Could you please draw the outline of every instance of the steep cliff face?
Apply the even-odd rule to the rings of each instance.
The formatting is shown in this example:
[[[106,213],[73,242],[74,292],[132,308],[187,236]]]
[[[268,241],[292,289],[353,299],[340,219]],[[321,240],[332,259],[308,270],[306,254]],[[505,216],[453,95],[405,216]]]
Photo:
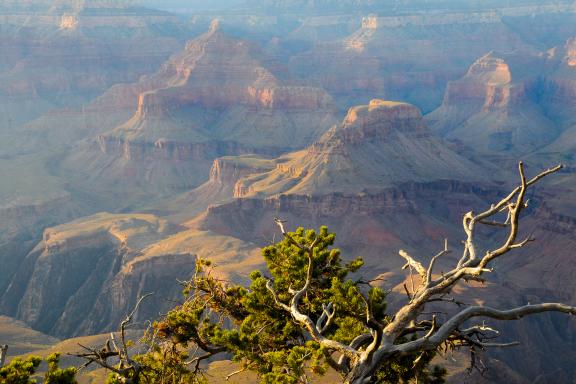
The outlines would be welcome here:
[[[480,58],[469,68],[468,72],[463,78],[448,83],[442,106],[426,117],[433,131],[451,140],[457,140],[482,152],[508,152],[514,155],[527,154],[553,141],[558,135],[560,131],[556,124],[546,116],[546,112],[538,102],[541,95],[541,76],[545,72],[546,62],[544,55],[517,52],[510,54],[504,54],[492,52]]]
[[[11,276],[19,267],[26,255],[30,251],[41,236],[43,229],[47,226],[54,226],[91,212],[91,204],[82,204],[66,190],[65,185],[57,178],[47,173],[44,164],[46,160],[43,156],[23,156],[15,159],[9,158],[0,158],[0,215],[0,266],[0,291],[4,291],[9,284]]]
[[[88,213],[84,208],[72,200],[69,195],[49,197],[40,201],[31,201],[0,207],[0,213],[2,220],[0,227],[0,263],[2,267],[0,271],[0,292],[4,292],[11,287],[11,282],[14,275],[26,262],[26,255],[34,248],[35,244],[41,236],[43,227],[56,225],[71,220],[80,215]]]
[[[218,234],[234,236],[263,245],[277,240],[278,230],[272,223],[276,217],[286,220],[286,226],[290,231],[300,226],[307,228],[315,228],[326,225],[337,234],[336,245],[349,260],[362,255],[366,266],[362,276],[368,278],[379,276],[385,279],[383,286],[389,289],[403,282],[406,276],[402,272],[402,259],[397,255],[399,249],[404,249],[424,260],[437,253],[444,239],[448,238],[451,244],[457,244],[462,237],[460,225],[462,213],[470,209],[480,209],[503,193],[494,189],[480,187],[472,183],[441,180],[428,183],[408,183],[367,193],[329,193],[305,195],[293,194],[283,194],[266,198],[239,198],[230,203],[209,207],[206,213],[187,225],[194,230],[209,230]],[[446,270],[458,261],[459,255],[453,254],[439,261],[438,270]],[[392,294],[389,298],[390,308],[395,308],[399,301],[404,302],[405,296],[403,288],[398,295]],[[487,239],[482,234],[478,241],[483,242]]]
[[[45,230],[42,241],[31,250],[11,278],[10,283],[0,297],[0,311],[25,321],[34,328],[50,334],[66,337],[101,333],[116,329],[121,321],[132,309],[136,301],[145,294],[155,293],[140,310],[135,321],[155,319],[158,313],[170,309],[181,294],[181,285],[177,282],[188,280],[195,269],[196,257],[209,258],[220,266],[218,272],[224,278],[239,282],[245,282],[249,273],[262,264],[259,249],[252,244],[233,238],[207,231],[192,231],[147,214],[114,214],[100,213]]]
[[[277,163],[276,159],[268,159],[253,155],[245,155],[243,156],[223,157],[215,159],[212,165],[208,181],[198,187],[175,198],[166,203],[158,205],[155,209],[166,214],[178,221],[190,219],[203,211],[211,205],[216,205],[230,201],[235,197],[239,197],[243,195],[240,180],[245,177],[256,173],[260,173],[274,169]]]
[[[156,318],[159,311],[166,311],[173,306],[169,300],[178,300],[181,296],[181,287],[177,281],[186,281],[193,273],[196,259],[196,255],[184,253],[175,255],[163,254],[156,257],[143,259],[138,258],[115,265],[119,269],[113,271],[103,278],[101,286],[86,286],[86,291],[78,295],[71,295],[65,311],[55,323],[51,333],[58,335],[79,335],[94,334],[116,329],[139,298],[149,293],[155,294],[146,300],[135,321],[144,321]],[[86,304],[86,298],[91,301]]]
[[[279,159],[277,167],[267,173],[250,176],[239,181],[236,188],[236,197],[256,196],[261,195],[268,196],[280,193],[299,194],[323,194],[337,191],[347,193],[369,192],[411,181],[424,182],[442,179],[467,180],[479,180],[483,172],[469,161],[450,150],[442,143],[430,135],[419,110],[410,104],[376,100],[372,100],[369,105],[355,107],[350,109],[342,124],[334,127],[317,142],[306,149]]]
[[[282,80],[268,68],[269,61],[253,44],[226,36],[215,21],[208,32],[187,44],[185,50],[174,56],[154,75],[142,78],[138,84],[115,87],[97,101],[102,105],[108,105],[125,96],[132,96],[135,109],[133,116],[122,124],[100,135],[91,143],[86,143],[61,163],[63,171],[74,176],[75,181],[85,189],[98,190],[114,185],[121,185],[123,191],[129,192],[131,201],[140,193],[167,196],[197,186],[208,177],[210,165],[216,157],[254,153],[274,156],[293,148],[303,147],[327,129],[334,121],[334,109],[330,96],[321,89],[297,85],[293,82]]]
[[[3,312],[11,314],[25,321],[36,329],[40,329],[51,334],[68,335],[97,330],[82,323],[90,321],[84,316],[93,310],[99,296],[126,264],[136,256],[141,248],[175,232],[175,227],[150,215],[121,215],[99,214],[45,230],[43,239],[25,258],[11,277],[10,283],[0,298],[0,304]],[[162,289],[164,282],[150,279],[151,283],[143,284],[145,276],[138,277],[139,272],[130,277],[135,281],[135,294],[142,293],[136,288],[149,289]],[[99,321],[106,321],[102,314],[98,314],[93,318]],[[182,275],[189,273],[193,266],[181,270]],[[168,268],[163,272],[168,276],[176,270]],[[117,277],[121,280],[131,280],[128,278]],[[125,306],[130,305],[131,301],[125,301]]]
[[[470,18],[468,13],[443,12],[438,10],[433,15],[422,12],[407,12],[407,16],[385,15],[364,16],[360,29],[345,38],[335,42],[319,43],[308,51],[295,56],[291,61],[296,73],[322,85],[338,100],[350,105],[374,96],[411,102],[427,112],[439,105],[442,99],[442,93],[447,82],[460,76],[473,60],[491,50],[512,50],[527,46],[520,38],[502,22],[499,12],[486,12],[485,17]]]
[[[80,106],[116,83],[133,81],[143,74],[152,71],[173,52],[179,48],[186,31],[176,17],[163,13],[140,8],[89,5],[83,1],[76,4],[59,5],[34,1],[27,4],[12,3],[0,5],[0,17],[2,28],[0,67],[0,110],[7,119],[0,121],[0,131],[8,129],[8,124],[15,128],[53,109],[63,109]]]

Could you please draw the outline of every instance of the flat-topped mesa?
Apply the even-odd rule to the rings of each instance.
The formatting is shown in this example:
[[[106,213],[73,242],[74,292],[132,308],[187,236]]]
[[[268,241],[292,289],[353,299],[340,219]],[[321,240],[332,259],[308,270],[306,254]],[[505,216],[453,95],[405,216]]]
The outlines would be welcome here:
[[[401,102],[372,99],[368,105],[361,105],[350,108],[342,123],[328,131],[320,140],[309,147],[309,153],[332,151],[343,151],[343,147],[361,145],[370,140],[374,142],[385,142],[395,140],[394,133],[400,133],[404,136],[416,139],[429,136],[429,132],[422,118],[422,114],[419,109],[411,104]]]
[[[239,180],[235,187],[235,197],[270,196],[281,194],[299,194],[314,195],[338,192],[343,193],[358,193],[364,191],[377,191],[404,183],[415,182],[429,182],[439,180],[477,180],[482,171],[477,167],[451,150],[440,141],[430,135],[418,108],[406,103],[377,100],[372,100],[369,104],[351,108],[342,123],[334,126],[315,143],[306,149],[279,157],[276,166],[273,170],[248,176]]]
[[[389,140],[392,132],[401,132],[405,135],[415,137],[420,137],[428,135],[428,131],[423,121],[421,111],[416,107],[407,103],[372,99],[369,104],[350,108],[347,115],[340,126],[334,130],[333,136],[348,144],[355,144],[363,142],[368,139],[383,140]]]
[[[476,61],[469,69],[468,73],[460,80],[449,82],[445,93],[444,104],[449,106],[454,105],[470,104],[478,106],[482,111],[505,109],[511,105],[523,102],[526,98],[526,89],[527,85],[523,82],[518,82],[514,81],[512,72],[509,64],[501,57],[497,56],[493,53],[489,53]]]
[[[443,105],[426,116],[432,131],[451,140],[456,140],[477,150],[496,155],[506,152],[512,153],[516,156],[527,154],[547,143],[551,142],[558,134],[556,123],[549,118],[547,113],[542,113],[541,100],[543,95],[542,86],[542,75],[550,64],[541,53],[528,50],[519,50],[502,54],[491,52],[481,57],[473,63],[465,76],[458,80],[449,82],[446,90]]]

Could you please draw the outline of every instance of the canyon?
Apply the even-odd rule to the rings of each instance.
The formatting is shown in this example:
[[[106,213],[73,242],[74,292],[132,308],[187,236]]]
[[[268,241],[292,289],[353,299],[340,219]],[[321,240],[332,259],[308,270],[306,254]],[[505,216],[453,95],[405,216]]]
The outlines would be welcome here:
[[[137,314],[137,323],[155,319],[182,297],[179,282],[191,278],[197,258],[211,259],[221,278],[244,284],[250,272],[263,266],[260,248],[280,239],[273,218],[286,219],[288,228],[330,226],[346,259],[363,256],[371,278],[382,277],[392,309],[404,300],[401,248],[425,260],[439,251],[445,238],[456,248],[462,238],[462,213],[487,207],[517,183],[516,163],[523,159],[530,174],[561,162],[567,166],[535,191],[522,226],[527,233],[534,233],[537,241],[497,265],[498,272],[482,288],[463,284],[457,288],[465,300],[500,307],[552,300],[574,303],[574,232],[576,228],[575,172],[576,12],[573,2],[511,1],[504,8],[495,2],[407,1],[384,7],[371,1],[305,1],[227,2],[227,12],[203,8],[176,15],[125,2],[27,0],[0,4],[0,316],[0,329],[16,326],[23,335],[31,334],[24,324],[50,336],[31,335],[39,344],[114,330],[142,294],[155,292]],[[490,352],[485,358],[506,375],[501,377],[458,374],[452,382],[532,382],[536,376],[543,382],[570,383],[574,378],[576,331],[568,318],[549,315],[504,325],[504,334],[523,343],[518,349]],[[499,238],[486,230],[479,240],[488,247]],[[438,261],[441,270],[457,262],[455,254]],[[179,9],[177,0],[161,7]]]

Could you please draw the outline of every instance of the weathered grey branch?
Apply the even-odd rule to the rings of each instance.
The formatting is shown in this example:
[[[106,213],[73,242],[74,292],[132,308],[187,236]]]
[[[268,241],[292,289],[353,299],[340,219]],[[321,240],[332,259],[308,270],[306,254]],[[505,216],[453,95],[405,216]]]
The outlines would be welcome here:
[[[430,285],[432,278],[433,270],[435,263],[437,259],[449,253],[450,253],[450,251],[448,247],[448,241],[446,238],[444,244],[444,249],[432,258],[429,265],[426,275],[425,283],[427,286]]]
[[[425,280],[427,271],[426,270],[422,265],[421,263],[417,261],[405,251],[400,249],[399,254],[403,258],[407,261],[406,265],[404,265],[402,269],[406,269],[406,268],[410,267],[414,268],[421,277],[421,278]]]
[[[128,349],[128,344],[126,340],[126,327],[132,322],[135,315],[142,302],[153,294],[146,294],[139,299],[133,309],[123,321],[120,325],[120,346],[118,346],[114,333],[110,333],[110,338],[102,348],[98,349],[89,347],[80,344],[78,345],[88,352],[84,353],[71,354],[69,355],[82,358],[87,361],[80,367],[83,368],[87,367],[93,363],[111,371],[124,378],[126,384],[139,384],[140,380],[140,375],[144,367],[139,363],[130,357]],[[115,362],[109,362],[110,358],[119,359],[119,365]]]
[[[7,357],[8,345],[0,345],[0,367],[1,369],[4,365]]]
[[[126,327],[132,322],[134,317],[142,302],[147,298],[153,295],[151,292],[147,294],[142,296],[137,302],[131,313],[123,320],[120,326],[120,335],[122,348],[120,358],[127,360],[131,360],[129,355],[128,348],[126,340]]]
[[[519,221],[521,212],[528,206],[526,196],[528,188],[546,176],[559,171],[562,165],[548,169],[528,180],[525,174],[523,163],[519,162],[518,167],[520,183],[506,196],[481,213],[467,212],[462,221],[465,237],[461,256],[453,269],[434,278],[434,269],[438,259],[450,252],[446,239],[444,243],[444,249],[432,257],[427,267],[403,249],[398,254],[407,261],[403,268],[413,270],[421,277],[417,288],[413,282],[412,292],[404,285],[410,299],[385,326],[377,322],[372,314],[369,299],[359,292],[366,305],[366,322],[370,332],[357,337],[347,346],[328,339],[322,335],[327,329],[334,312],[331,303],[326,306],[315,324],[310,318],[299,310],[300,301],[309,290],[314,266],[313,247],[298,243],[285,229],[283,220],[274,219],[287,240],[308,256],[307,276],[303,288],[289,292],[293,295],[289,303],[280,302],[271,280],[266,284],[279,307],[290,313],[295,320],[306,328],[312,338],[329,349],[340,353],[339,362],[331,361],[331,366],[344,374],[346,383],[367,383],[384,360],[412,354],[423,356],[424,352],[438,349],[442,345],[447,348],[469,347],[474,363],[478,349],[515,346],[519,343],[498,343],[491,341],[498,336],[498,331],[485,325],[474,325],[464,328],[465,323],[473,318],[484,317],[502,320],[514,320],[529,315],[544,312],[560,312],[576,315],[576,307],[558,303],[548,303],[529,305],[509,310],[499,310],[488,307],[476,306],[467,307],[442,323],[435,316],[420,320],[424,316],[430,316],[433,312],[425,312],[426,303],[445,301],[465,306],[453,298],[445,298],[460,281],[484,281],[484,274],[492,272],[492,261],[512,251],[525,246],[534,239],[531,235],[519,240]],[[503,241],[495,247],[480,255],[475,237],[477,224],[486,225],[507,233]],[[399,337],[413,335],[414,341],[399,343]],[[499,215],[506,213],[505,222]]]
[[[433,280],[433,269],[437,260],[449,251],[446,241],[444,250],[432,258],[426,271],[421,263],[402,249],[399,253],[407,262],[403,268],[413,268],[422,278],[418,288],[409,293],[410,301],[396,313],[392,320],[384,329],[381,343],[373,358],[373,362],[365,364],[361,367],[353,367],[346,381],[357,383],[369,378],[379,364],[385,359],[400,355],[436,349],[443,343],[450,343],[454,346],[468,346],[472,348],[505,347],[516,345],[518,343],[495,343],[486,341],[495,337],[488,334],[497,332],[485,326],[474,326],[463,331],[458,328],[468,319],[481,316],[507,320],[515,319],[529,314],[547,311],[556,311],[574,314],[574,308],[563,304],[551,303],[523,307],[508,311],[500,311],[483,307],[468,307],[440,326],[433,317],[431,325],[415,324],[415,320],[422,314],[426,304],[435,301],[446,301],[444,298],[458,282],[472,280],[484,282],[482,274],[492,272],[490,266],[491,262],[513,250],[524,246],[534,240],[531,235],[520,241],[518,235],[520,213],[527,207],[526,194],[529,187],[548,175],[562,169],[561,165],[546,170],[529,180],[526,178],[523,164],[519,163],[518,168],[521,185],[513,189],[511,193],[486,210],[478,214],[471,211],[465,214],[462,221],[466,239],[463,243],[462,255],[454,268]],[[508,234],[500,245],[480,256],[475,243],[476,223],[507,230]],[[397,345],[397,338],[406,334],[427,333],[415,341]],[[504,223],[497,220],[493,217],[503,211],[507,211],[507,218]],[[367,336],[363,335],[361,340],[366,340]]]
[[[467,237],[464,243],[463,255],[455,268],[433,281],[425,281],[417,292],[412,294],[412,301],[397,313],[393,322],[387,326],[384,332],[389,339],[395,339],[402,329],[415,319],[424,306],[433,296],[448,293],[455,284],[464,279],[470,280],[477,279],[484,273],[493,271],[487,266],[490,262],[514,249],[521,247],[528,243],[531,239],[529,238],[519,243],[516,242],[520,212],[525,206],[524,198],[528,187],[544,177],[561,169],[562,165],[543,171],[528,182],[524,172],[523,162],[520,162],[518,166],[520,178],[520,186],[516,187],[510,194],[497,203],[492,205],[488,210],[476,215],[472,212],[466,213],[463,218],[463,227]],[[487,251],[483,257],[478,258],[476,254],[476,246],[474,242],[475,223],[485,220],[498,213],[504,206],[509,212],[508,236],[502,245],[491,251]],[[408,264],[415,267],[422,265],[404,253],[403,257],[409,257]]]
[[[405,354],[415,351],[424,349],[431,350],[435,349],[443,343],[456,330],[469,319],[479,317],[486,317],[501,320],[516,320],[528,315],[546,312],[558,312],[576,315],[576,307],[558,303],[544,303],[540,304],[528,305],[508,310],[499,310],[489,307],[475,306],[466,308],[451,318],[438,328],[436,332],[428,338],[424,337],[414,341],[402,344],[397,346],[397,352]]]
[[[323,311],[322,315],[318,319],[316,323],[316,328],[320,334],[323,334],[330,326],[336,314],[336,310],[332,302],[327,305],[322,304]]]

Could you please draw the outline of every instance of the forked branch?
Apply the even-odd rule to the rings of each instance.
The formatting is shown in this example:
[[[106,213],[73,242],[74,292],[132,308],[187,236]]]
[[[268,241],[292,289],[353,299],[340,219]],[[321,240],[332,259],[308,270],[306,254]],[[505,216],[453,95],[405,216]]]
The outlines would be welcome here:
[[[114,333],[111,333],[109,338],[103,347],[99,348],[93,348],[80,344],[78,345],[86,351],[83,353],[69,354],[83,359],[86,361],[80,368],[85,368],[93,364],[95,364],[112,372],[125,379],[125,383],[138,384],[140,379],[140,374],[144,368],[141,364],[131,358],[128,349],[128,343],[126,339],[126,329],[132,322],[137,311],[144,300],[153,294],[146,294],[139,299],[133,309],[121,323],[119,332],[120,340],[120,346],[118,346]]]

